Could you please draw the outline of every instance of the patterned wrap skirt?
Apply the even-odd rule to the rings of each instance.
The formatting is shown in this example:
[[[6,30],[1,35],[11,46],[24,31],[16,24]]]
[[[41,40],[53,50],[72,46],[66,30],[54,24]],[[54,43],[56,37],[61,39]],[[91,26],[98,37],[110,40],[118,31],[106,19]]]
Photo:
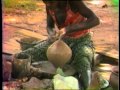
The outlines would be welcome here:
[[[70,61],[70,62],[67,63],[70,64],[71,64],[77,69],[84,67],[84,68],[86,67],[87,69],[90,68],[93,62],[94,50],[93,43],[91,39],[91,35],[89,34],[85,35],[84,37],[82,37],[75,39],[76,38],[67,37],[63,38],[63,41],[71,48],[72,52],[72,57]],[[30,55],[31,55],[32,59],[32,62],[43,61],[43,60],[47,60],[46,52],[48,48],[48,47],[53,43],[49,42],[49,40],[44,40],[30,48],[27,49],[19,53],[26,53]],[[82,60],[83,59],[85,60]]]

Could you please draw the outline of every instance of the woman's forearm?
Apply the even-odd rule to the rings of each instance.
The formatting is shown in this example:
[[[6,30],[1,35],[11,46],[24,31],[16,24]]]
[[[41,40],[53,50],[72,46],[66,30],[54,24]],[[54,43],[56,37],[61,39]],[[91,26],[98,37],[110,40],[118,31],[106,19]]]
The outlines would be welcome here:
[[[100,23],[98,18],[96,16],[96,18],[92,20],[92,18],[88,20],[75,24],[72,24],[66,27],[66,33],[70,33],[78,31],[80,31],[84,30],[89,29],[99,24]]]

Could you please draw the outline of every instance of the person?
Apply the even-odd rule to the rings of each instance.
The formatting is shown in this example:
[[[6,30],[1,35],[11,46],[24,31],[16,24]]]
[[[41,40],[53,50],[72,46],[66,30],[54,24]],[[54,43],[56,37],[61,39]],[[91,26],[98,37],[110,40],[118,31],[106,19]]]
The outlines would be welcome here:
[[[82,0],[76,0],[78,1],[70,0],[63,1],[61,0],[55,1],[43,0],[46,6],[47,20],[47,25],[48,39],[44,41],[43,41],[36,45],[21,52],[19,53],[26,53],[32,56],[32,62],[43,60],[47,60],[46,52],[48,47],[57,39],[57,34],[60,33],[62,34],[62,40],[71,48],[72,52],[72,57],[69,63],[68,64],[72,65],[75,70],[79,73],[79,77],[81,82],[81,90],[86,90],[88,87],[91,81],[91,70],[93,62],[94,50],[93,43],[91,39],[90,30],[90,28],[97,26],[100,22],[99,23],[99,19],[92,10],[89,9]],[[54,27],[57,26],[58,30]]]

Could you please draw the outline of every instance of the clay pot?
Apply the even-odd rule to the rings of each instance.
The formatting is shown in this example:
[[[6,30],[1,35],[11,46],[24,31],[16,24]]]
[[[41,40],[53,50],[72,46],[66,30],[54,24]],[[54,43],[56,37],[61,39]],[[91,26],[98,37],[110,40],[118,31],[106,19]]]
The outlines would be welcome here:
[[[11,70],[12,65],[11,62],[4,60],[3,61],[3,81],[9,81],[11,79],[11,75],[12,69]]]
[[[118,67],[114,67],[116,68],[113,68],[113,71],[110,76],[110,81],[109,79],[110,84],[114,90],[118,90],[119,84],[119,78],[118,71],[119,73]]]
[[[26,77],[29,73],[30,71],[31,57],[29,55],[25,54],[16,54],[13,56],[13,60],[12,71],[12,78],[17,79]]]
[[[2,71],[3,77],[3,81],[9,81],[11,79],[12,65],[11,60],[12,62],[11,58],[12,59],[11,55],[8,55],[2,54],[2,61],[3,73]]]
[[[22,51],[32,47],[36,45],[38,41],[38,39],[29,37],[25,38],[22,38],[19,42],[18,40],[16,41],[20,43],[21,49]]]
[[[48,48],[47,53],[47,57],[50,62],[53,63],[54,66],[57,67],[61,67],[61,68],[70,60],[72,55],[72,51],[68,45],[63,41],[62,40],[58,40],[56,41]]]

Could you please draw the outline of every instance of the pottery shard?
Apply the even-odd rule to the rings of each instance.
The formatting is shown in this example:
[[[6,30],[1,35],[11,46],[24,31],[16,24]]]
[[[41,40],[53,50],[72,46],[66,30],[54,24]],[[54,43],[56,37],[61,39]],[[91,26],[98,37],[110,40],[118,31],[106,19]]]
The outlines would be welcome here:
[[[22,84],[23,88],[30,89],[44,89],[50,86],[51,84],[51,80],[50,79],[46,79],[40,80],[34,77],[33,77],[27,82]]]

